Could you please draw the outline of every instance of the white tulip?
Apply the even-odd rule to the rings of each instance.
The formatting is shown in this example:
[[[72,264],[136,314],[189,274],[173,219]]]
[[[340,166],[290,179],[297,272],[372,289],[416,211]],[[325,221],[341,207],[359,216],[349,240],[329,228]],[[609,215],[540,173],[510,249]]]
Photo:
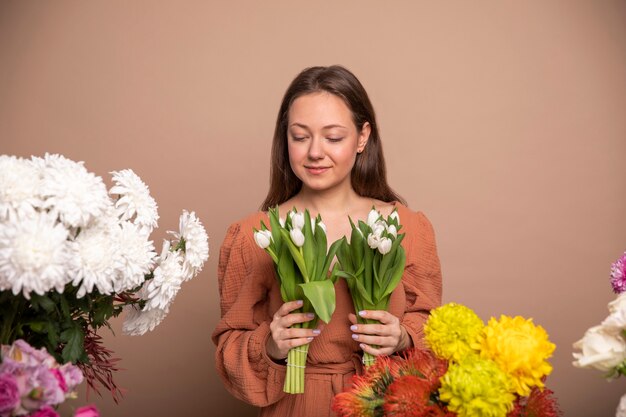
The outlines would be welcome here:
[[[378,247],[379,252],[383,255],[384,255],[390,252],[392,246],[392,242],[391,239],[387,238],[382,238]]]
[[[367,223],[368,225],[373,228],[374,224],[377,222],[380,217],[380,213],[377,210],[373,209],[368,213]]]
[[[386,230],[386,223],[382,221],[376,221],[372,227],[373,230],[372,231],[373,234],[379,237],[381,237],[383,232]]]
[[[284,228],[285,226],[285,219],[281,217],[280,219],[279,217],[279,220],[280,226]]]
[[[626,417],[626,394],[622,396],[619,404],[616,411],[616,417]]]
[[[392,224],[387,227],[387,232],[395,238],[397,237],[397,231],[396,227]]]
[[[381,237],[372,233],[371,232],[368,236],[367,240],[369,247],[373,249],[377,249],[381,242]]]
[[[304,245],[305,239],[304,234],[303,234],[301,229],[297,228],[295,228],[290,231],[290,236],[292,241],[297,247],[301,247]]]
[[[573,353],[575,360],[573,366],[584,368],[593,368],[605,372],[609,372],[622,363],[626,358],[626,343],[620,335],[621,331],[601,326],[596,326],[587,330],[583,338],[574,344],[573,347],[582,351]]]
[[[400,220],[399,215],[397,211],[398,210],[394,210],[390,215],[390,219],[395,219],[398,224],[400,224]]]
[[[317,222],[317,226],[318,226],[323,230],[324,234],[327,234],[327,229],[325,225],[322,221],[318,221],[320,222]],[[316,227],[314,227],[313,229],[314,231]]]
[[[302,229],[304,226],[304,215],[305,214],[292,211],[291,213],[290,211],[291,224],[294,229]]]
[[[256,243],[260,248],[265,249],[269,247],[272,239],[271,232],[268,230],[262,230],[254,233],[254,238]]]

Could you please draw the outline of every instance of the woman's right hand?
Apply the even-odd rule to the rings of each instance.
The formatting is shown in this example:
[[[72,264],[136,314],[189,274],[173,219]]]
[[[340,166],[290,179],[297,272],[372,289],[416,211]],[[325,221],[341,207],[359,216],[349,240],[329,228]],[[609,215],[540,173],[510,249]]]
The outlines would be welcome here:
[[[284,303],[276,312],[270,324],[271,337],[267,338],[266,349],[268,356],[274,360],[280,360],[286,358],[290,349],[295,347],[304,345],[311,342],[313,338],[319,335],[322,330],[318,329],[290,328],[293,324],[309,322],[315,317],[313,313],[290,313],[302,306],[302,301],[298,300]]]

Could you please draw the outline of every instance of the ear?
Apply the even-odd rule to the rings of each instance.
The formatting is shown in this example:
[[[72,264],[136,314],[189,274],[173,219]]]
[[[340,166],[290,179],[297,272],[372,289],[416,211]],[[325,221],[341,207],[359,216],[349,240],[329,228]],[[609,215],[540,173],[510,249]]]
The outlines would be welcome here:
[[[362,127],[358,137],[357,144],[357,152],[360,153],[362,152],[367,144],[371,131],[371,127],[369,123],[370,122],[365,122]]]

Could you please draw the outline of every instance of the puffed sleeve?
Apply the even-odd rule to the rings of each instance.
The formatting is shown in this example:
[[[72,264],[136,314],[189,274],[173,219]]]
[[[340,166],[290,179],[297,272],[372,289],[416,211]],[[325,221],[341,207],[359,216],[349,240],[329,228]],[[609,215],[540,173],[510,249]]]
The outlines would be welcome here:
[[[269,325],[270,320],[268,294],[272,271],[259,264],[259,253],[266,254],[254,245],[251,229],[240,223],[234,223],[228,230],[220,252],[218,268],[218,275],[220,298],[221,318],[211,338],[216,345],[216,368],[228,391],[238,398],[250,404],[260,407],[267,406],[276,402],[284,396],[283,389],[285,374],[285,367],[274,362],[268,357],[265,348],[266,341],[270,334]]]
[[[424,348],[423,333],[423,327],[431,310],[441,305],[442,289],[442,280],[440,264],[437,252],[433,227],[430,222],[422,212],[412,213],[411,218],[407,225],[407,236],[408,240],[407,255],[407,261],[402,281],[404,285],[406,300],[406,307],[402,322],[412,340],[414,346]]]

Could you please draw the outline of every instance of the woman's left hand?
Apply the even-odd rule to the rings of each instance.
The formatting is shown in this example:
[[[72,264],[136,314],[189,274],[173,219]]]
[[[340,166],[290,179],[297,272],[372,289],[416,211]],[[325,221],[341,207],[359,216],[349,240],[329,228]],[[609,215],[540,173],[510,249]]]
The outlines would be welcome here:
[[[411,347],[412,343],[411,339],[406,330],[397,317],[386,311],[374,310],[365,310],[360,313],[361,318],[378,320],[379,324],[365,324],[357,323],[357,317],[353,314],[349,314],[349,319],[352,324],[351,328],[353,339],[359,343],[362,350],[375,356],[382,355],[388,355]],[[377,348],[372,347],[377,345]]]

